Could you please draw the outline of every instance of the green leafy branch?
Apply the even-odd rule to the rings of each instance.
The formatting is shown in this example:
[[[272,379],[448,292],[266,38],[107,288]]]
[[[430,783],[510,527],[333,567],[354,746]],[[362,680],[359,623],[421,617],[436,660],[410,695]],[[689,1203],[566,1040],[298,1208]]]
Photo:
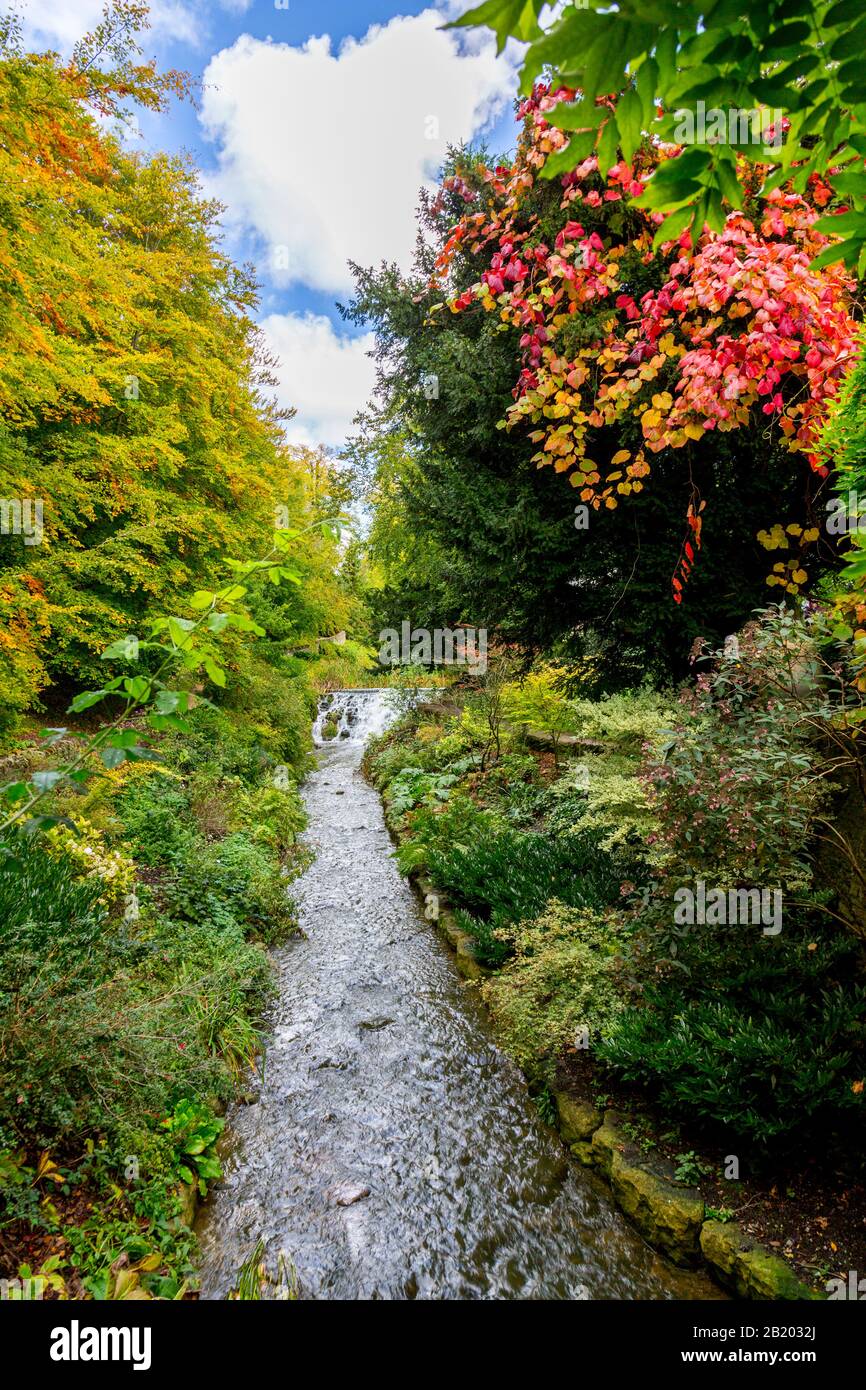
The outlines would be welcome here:
[[[771,167],[762,191],[766,194],[787,182],[802,193],[811,175],[823,174],[848,209],[821,217],[816,230],[843,239],[820,253],[818,265],[840,260],[866,274],[866,69],[861,58],[866,45],[866,11],[861,0],[770,0],[748,7],[737,0],[643,0],[591,0],[554,9],[546,29],[539,24],[544,0],[486,0],[449,25],[493,28],[500,52],[510,37],[528,45],[521,65],[521,92],[528,96],[541,76],[580,93],[579,101],[560,103],[546,118],[570,137],[566,146],[548,159],[542,174],[550,179],[572,169],[594,150],[603,173],[617,162],[620,149],[629,163],[646,135],[677,144],[676,117],[702,101],[707,108],[750,113],[780,112],[786,128],[767,143],[765,130],[737,127],[693,142],[655,171],[637,205],[670,215],[664,226],[668,239],[689,228],[694,242],[706,226],[718,231],[725,225],[725,206],[742,207],[742,190],[737,175],[738,155]]]
[[[221,664],[218,639],[228,631],[264,636],[265,632],[242,606],[252,580],[262,575],[275,586],[285,582],[300,585],[302,577],[287,558],[294,542],[313,529],[338,536],[340,523],[326,519],[305,528],[276,530],[270,551],[262,558],[250,561],[226,560],[234,578],[215,591],[197,590],[190,599],[190,608],[198,617],[162,616],[151,620],[147,640],[129,636],[118,638],[103,651],[102,660],[138,662],[144,653],[157,653],[157,665],[153,672],[115,677],[97,690],[84,691],[73,699],[68,712],[79,714],[112,697],[122,699],[122,707],[115,717],[86,740],[78,754],[61,768],[33,773],[29,780],[9,783],[0,788],[0,805],[6,810],[0,823],[0,853],[8,858],[15,855],[8,836],[17,831],[32,833],[63,823],[75,828],[69,818],[48,813],[40,808],[60,786],[82,784],[95,774],[94,761],[110,771],[127,761],[140,761],[154,756],[135,730],[125,727],[134,713],[145,708],[153,732],[189,732],[187,715],[200,698],[171,682],[181,674],[203,674],[218,688],[226,685],[225,667]],[[42,746],[48,749],[70,734],[66,727],[44,729]]]

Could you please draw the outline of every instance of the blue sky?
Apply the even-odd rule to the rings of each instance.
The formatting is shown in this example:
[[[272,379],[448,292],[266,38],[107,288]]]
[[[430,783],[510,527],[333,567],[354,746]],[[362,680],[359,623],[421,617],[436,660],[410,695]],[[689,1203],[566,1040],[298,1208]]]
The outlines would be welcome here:
[[[151,0],[152,29],[142,42],[147,55],[193,74],[203,84],[197,107],[175,103],[164,117],[142,112],[137,143],[147,149],[187,150],[201,169],[205,191],[227,205],[223,222],[226,248],[236,259],[254,262],[263,289],[259,321],[271,349],[281,359],[279,399],[299,412],[288,428],[289,438],[338,447],[373,387],[368,335],[343,323],[335,306],[352,294],[347,259],[369,264],[385,259],[407,267],[414,239],[414,211],[420,184],[432,181],[447,144],[481,135],[496,149],[508,149],[514,141],[515,54],[510,50],[498,58],[489,32],[442,33],[441,23],[466,8],[459,0],[403,0],[287,0],[208,0]],[[65,50],[97,21],[103,0],[22,0],[29,44]]]

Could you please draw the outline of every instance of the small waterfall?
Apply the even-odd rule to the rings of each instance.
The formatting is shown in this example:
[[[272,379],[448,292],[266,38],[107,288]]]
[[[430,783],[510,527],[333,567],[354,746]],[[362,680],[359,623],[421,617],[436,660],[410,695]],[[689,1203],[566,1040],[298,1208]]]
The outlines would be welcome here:
[[[313,726],[313,741],[318,748],[343,741],[358,745],[385,731],[398,716],[399,710],[395,697],[397,693],[386,687],[375,687],[340,690],[323,695],[319,702],[318,713]],[[420,699],[427,699],[433,688],[422,688],[417,693]]]

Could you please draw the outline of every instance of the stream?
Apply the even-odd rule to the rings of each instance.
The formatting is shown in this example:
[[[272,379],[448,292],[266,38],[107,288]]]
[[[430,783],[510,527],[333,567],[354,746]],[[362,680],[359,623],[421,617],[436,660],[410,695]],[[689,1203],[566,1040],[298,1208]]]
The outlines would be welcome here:
[[[325,696],[315,730],[319,761],[304,790],[315,860],[293,887],[304,935],[274,952],[279,985],[258,1097],[229,1111],[224,1178],[199,1215],[201,1298],[225,1299],[260,1237],[271,1270],[283,1251],[297,1269],[301,1299],[662,1299],[719,1297],[708,1279],[673,1269],[629,1227],[598,1180],[568,1160],[560,1140],[542,1123],[519,1070],[496,1048],[484,1010],[396,868],[378,794],[359,771],[365,740],[392,718],[384,691],[368,690]],[[328,713],[339,720],[338,737],[322,743],[322,723]]]

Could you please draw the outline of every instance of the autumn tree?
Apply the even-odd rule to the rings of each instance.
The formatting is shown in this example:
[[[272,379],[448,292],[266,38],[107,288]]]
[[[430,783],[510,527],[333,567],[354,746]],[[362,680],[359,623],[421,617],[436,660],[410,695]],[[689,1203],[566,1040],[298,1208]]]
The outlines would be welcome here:
[[[441,310],[459,314],[481,309],[520,333],[522,367],[504,423],[508,430],[533,426],[534,462],[564,474],[587,506],[611,509],[645,488],[656,456],[671,449],[682,453],[687,528],[670,581],[679,604],[703,540],[705,500],[690,468],[696,451],[714,438],[758,425],[767,445],[804,460],[818,485],[828,474],[817,445],[829,408],[854,357],[853,283],[839,263],[817,270],[812,261],[828,244],[817,223],[832,191],[814,175],[806,197],[785,186],[760,196],[761,175],[742,165],[743,210],[730,215],[718,233],[706,228],[694,246],[678,219],[642,206],[642,194],[678,151],[646,142],[610,167],[595,152],[548,184],[541,177],[568,142],[549,118],[576,93],[539,86],[519,108],[525,127],[512,164],[479,171],[483,186],[476,192],[457,173],[451,185],[464,194],[465,210],[439,252],[433,283],[447,291]],[[810,511],[815,487],[806,487],[802,515],[791,520],[780,539],[778,521],[761,529],[767,548],[787,551],[767,580],[796,595],[809,577],[804,556],[820,535]],[[468,250],[479,258],[479,278],[457,294],[448,281],[454,255]],[[553,202],[540,191],[553,185]]]
[[[78,44],[70,64],[53,55],[24,55],[8,23],[0,69],[0,181],[2,188],[0,307],[0,492],[11,518],[24,502],[42,511],[40,544],[9,527],[0,540],[0,591],[4,600],[0,645],[0,680],[6,709],[25,708],[46,689],[53,701],[105,674],[98,654],[121,631],[136,632],[144,615],[194,589],[229,554],[256,554],[276,524],[343,504],[325,495],[337,479],[322,469],[315,488],[307,475],[309,460],[291,455],[282,441],[285,415],[273,403],[274,369],[252,319],[257,290],[250,271],[234,266],[219,247],[219,204],[202,197],[194,168],[180,158],[129,153],[98,117],[129,98],[159,107],[183,80],[161,77],[136,54],[135,35],[147,12],[137,3],[111,7],[94,35]],[[321,536],[308,540],[300,562],[311,586],[269,601],[284,611],[278,626],[285,635],[347,621],[332,574],[338,552]]]

